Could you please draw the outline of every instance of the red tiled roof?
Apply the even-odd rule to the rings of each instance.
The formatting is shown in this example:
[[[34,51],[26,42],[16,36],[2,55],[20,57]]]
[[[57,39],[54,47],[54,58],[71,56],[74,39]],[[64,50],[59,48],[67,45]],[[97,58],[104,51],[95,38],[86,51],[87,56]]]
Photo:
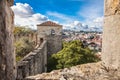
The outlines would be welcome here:
[[[39,26],[63,26],[58,24],[57,24],[51,21],[47,21],[45,22],[44,22],[40,24],[37,25]]]

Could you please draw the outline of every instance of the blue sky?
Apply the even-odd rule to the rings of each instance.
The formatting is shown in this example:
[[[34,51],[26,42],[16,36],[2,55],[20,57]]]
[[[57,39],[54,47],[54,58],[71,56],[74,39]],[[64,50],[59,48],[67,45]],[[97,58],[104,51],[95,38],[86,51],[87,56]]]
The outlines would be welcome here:
[[[15,24],[20,25],[26,25],[30,26],[34,28],[36,24],[38,24],[48,20],[50,20],[63,25],[65,29],[66,28],[75,28],[80,29],[80,28],[88,26],[89,27],[102,27],[103,19],[103,11],[104,1],[102,0],[15,0],[14,6],[12,8],[15,13]]]

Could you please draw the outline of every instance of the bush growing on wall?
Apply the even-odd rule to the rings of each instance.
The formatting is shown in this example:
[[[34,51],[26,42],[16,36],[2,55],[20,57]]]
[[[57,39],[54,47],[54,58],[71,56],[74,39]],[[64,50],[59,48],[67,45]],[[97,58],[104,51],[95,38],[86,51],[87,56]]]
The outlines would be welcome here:
[[[15,45],[16,50],[15,48],[16,56],[16,60],[18,61],[26,55],[31,51],[35,48],[34,47],[33,42],[28,39],[28,37],[22,36],[20,37],[18,36],[18,40],[17,38],[14,43]],[[31,28],[27,28],[20,26],[16,26],[14,29],[14,36],[18,35],[23,35],[28,34],[34,33],[34,30],[30,29]]]
[[[67,42],[63,42],[63,49],[57,53],[52,55],[48,58],[48,71],[50,71],[55,69],[59,69],[66,68],[80,64],[95,62],[99,61],[99,57],[98,59],[95,55],[95,53],[94,53],[88,48],[86,47],[85,49],[82,45],[82,42],[78,40],[74,40],[76,41]]]
[[[16,40],[15,45],[16,50],[15,48],[16,54],[16,60],[18,61],[26,55],[31,51],[34,49],[33,42],[29,41],[28,38],[24,37],[20,38],[17,42]]]

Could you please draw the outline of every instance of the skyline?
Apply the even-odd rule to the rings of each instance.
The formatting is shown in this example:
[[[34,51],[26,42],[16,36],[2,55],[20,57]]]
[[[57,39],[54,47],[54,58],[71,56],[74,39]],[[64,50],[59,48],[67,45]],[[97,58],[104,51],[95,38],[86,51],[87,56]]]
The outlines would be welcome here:
[[[18,25],[25,26],[29,26],[33,28],[36,28],[36,24],[39,24],[45,21],[50,20],[63,25],[64,27],[64,29],[82,29],[87,29],[92,27],[97,28],[102,28],[103,18],[103,9],[104,1],[102,0],[63,0],[49,0],[51,1],[43,0],[35,0],[37,1],[29,0],[15,0],[14,6],[12,6],[12,8],[15,14],[15,24]]]

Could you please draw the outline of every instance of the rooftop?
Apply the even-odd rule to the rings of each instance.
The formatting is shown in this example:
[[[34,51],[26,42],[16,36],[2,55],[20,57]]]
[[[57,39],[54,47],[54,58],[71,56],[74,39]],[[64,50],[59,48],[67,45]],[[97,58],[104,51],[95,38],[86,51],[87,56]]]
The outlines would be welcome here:
[[[44,22],[40,24],[36,25],[39,26],[63,26],[61,25],[60,25],[54,22],[50,21],[45,21],[47,22]]]

